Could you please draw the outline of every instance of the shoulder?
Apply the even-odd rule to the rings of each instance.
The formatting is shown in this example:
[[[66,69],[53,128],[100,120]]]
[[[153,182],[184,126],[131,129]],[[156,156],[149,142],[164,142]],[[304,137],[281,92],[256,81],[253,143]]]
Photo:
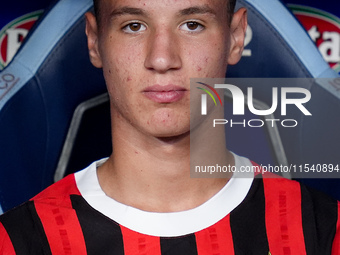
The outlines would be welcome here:
[[[24,203],[12,209],[0,216],[0,222],[2,222],[12,218],[16,219],[17,222],[24,218],[27,219],[27,217],[32,216],[32,210],[35,210],[36,204],[42,204],[56,206],[71,207],[71,205],[67,202],[67,198],[71,195],[81,195],[78,189],[75,181],[74,174],[72,174],[55,183],[48,187],[32,198]]]
[[[0,255],[2,250],[6,251],[4,254],[15,254],[10,252],[6,253],[15,247],[15,253],[26,254],[28,250],[35,251],[31,254],[45,254],[45,252],[50,250],[46,234],[46,228],[48,231],[48,222],[54,222],[58,225],[61,221],[60,214],[61,211],[68,215],[72,215],[74,212],[70,196],[75,195],[80,195],[75,182],[74,176],[73,174],[66,177],[60,181],[50,186],[34,197],[30,200],[11,210],[0,216]]]
[[[277,245],[279,248],[282,242],[281,238],[285,237],[289,239],[292,247],[298,247],[302,244],[307,254],[340,254],[340,249],[336,250],[340,245],[339,202],[331,197],[321,192],[306,186],[297,181],[283,178],[270,173],[266,173],[262,175],[257,175],[254,181],[250,192],[253,194],[248,201],[254,198],[260,198],[256,201],[260,201],[265,215],[265,223],[267,231],[268,240],[275,244],[273,250]],[[276,243],[277,239],[281,241]]]
[[[72,174],[53,184],[38,194],[36,196],[15,208],[12,209],[0,216],[0,221],[3,225],[6,230],[13,229],[17,227],[20,229],[24,228],[29,229],[26,225],[30,223],[34,223],[35,224],[40,221],[39,219],[41,215],[44,211],[53,210],[53,208],[57,208],[72,209],[72,205],[70,200],[70,196],[75,195],[80,195],[75,181],[74,174]]]
[[[32,201],[41,202],[46,201],[52,198],[57,199],[55,198],[60,198],[74,194],[75,195],[80,195],[80,193],[77,187],[74,174],[72,174],[53,184],[31,199]]]
[[[78,189],[75,181],[74,174],[72,174],[51,185],[28,201],[12,209],[0,216],[0,221],[4,221],[2,220],[13,217],[15,215],[21,215],[25,214],[30,215],[30,211],[34,208],[37,203],[56,206],[64,206],[68,208],[69,204],[65,202],[65,198],[69,197],[71,195],[81,195]]]
[[[280,201],[282,205],[282,203],[293,203],[297,206],[298,204],[302,209],[303,213],[318,215],[324,215],[326,216],[331,214],[334,215],[334,219],[337,220],[337,218],[339,203],[337,200],[329,196],[322,192],[307,186],[295,180],[290,180],[276,175],[271,173],[267,173],[262,175],[258,175],[255,179],[261,182],[263,186],[265,199],[269,202],[274,203],[274,201]]]
[[[331,254],[333,239],[334,243],[338,242],[340,229],[339,228],[339,202],[331,197],[319,191],[301,184],[300,182],[283,178],[274,178],[265,174],[259,181],[263,183],[263,188],[264,192],[266,212],[268,215],[268,224],[279,224],[285,227],[286,230],[292,230],[295,234],[300,232],[301,238],[305,241],[306,249],[308,255],[314,248],[321,252],[317,254]]]
[[[335,199],[322,192],[307,186],[301,183],[296,180],[290,180],[270,173],[266,173],[258,177],[262,179],[264,187],[267,191],[267,193],[275,193],[282,197],[289,197],[289,198],[301,200],[302,206],[310,206],[315,209],[331,207],[338,207],[338,201]]]
[[[37,214],[35,212],[34,204],[32,201],[28,201],[0,216],[0,248],[1,254],[15,254],[13,249],[16,248],[15,251],[17,253],[23,252],[29,249],[29,245],[32,245],[38,247],[39,245],[41,233],[41,224]],[[22,247],[21,250],[17,250],[17,247]],[[18,244],[20,245],[13,245]]]

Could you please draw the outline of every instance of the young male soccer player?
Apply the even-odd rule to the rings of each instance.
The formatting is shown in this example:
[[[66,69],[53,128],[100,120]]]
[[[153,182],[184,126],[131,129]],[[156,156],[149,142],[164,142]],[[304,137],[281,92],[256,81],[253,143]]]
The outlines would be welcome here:
[[[100,254],[135,255],[248,254],[313,254],[317,255],[340,254],[340,245],[337,233],[338,225],[338,206],[337,202],[310,191],[298,183],[283,179],[239,178],[228,176],[224,178],[190,178],[190,145],[189,86],[191,77],[223,78],[228,64],[237,64],[242,52],[244,36],[247,24],[245,9],[241,8],[232,15],[235,1],[229,0],[96,0],[95,4],[96,16],[90,12],[86,14],[87,23],[86,28],[90,58],[94,66],[102,68],[111,100],[112,135],[113,153],[111,157],[94,163],[86,169],[68,177],[53,185],[26,203],[0,217],[0,254]],[[220,152],[208,155],[214,162],[238,167],[252,164],[249,160],[233,154],[227,150],[224,142],[219,142]]]

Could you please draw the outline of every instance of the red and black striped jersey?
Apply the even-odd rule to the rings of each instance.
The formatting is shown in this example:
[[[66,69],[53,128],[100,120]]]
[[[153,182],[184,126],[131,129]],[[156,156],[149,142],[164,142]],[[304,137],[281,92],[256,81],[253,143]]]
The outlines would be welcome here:
[[[340,254],[339,216],[339,206],[338,202],[297,182],[281,178],[267,178],[255,177],[237,178],[233,177],[222,190],[201,206],[188,211],[169,213],[146,212],[121,204],[106,196],[100,188],[96,174],[96,162],[88,168],[67,177],[48,188],[34,198],[0,217],[0,254],[70,254],[159,255],[215,255],[219,254],[242,255],[297,255],[302,254],[315,255]],[[245,159],[237,157],[235,162],[240,165]]]

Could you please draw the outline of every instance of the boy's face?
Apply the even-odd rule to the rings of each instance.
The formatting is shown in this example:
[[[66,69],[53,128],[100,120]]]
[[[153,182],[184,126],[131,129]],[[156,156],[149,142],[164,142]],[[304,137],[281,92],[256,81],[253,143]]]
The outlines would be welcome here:
[[[166,137],[178,135],[188,132],[190,127],[190,105],[189,100],[190,78],[213,77],[219,78],[224,77],[228,63],[233,64],[238,61],[242,51],[244,31],[246,27],[246,21],[244,13],[234,15],[237,19],[245,24],[236,26],[234,20],[229,27],[226,0],[102,0],[100,4],[100,21],[98,25],[92,14],[87,13],[87,33],[91,61],[97,67],[102,67],[108,90],[111,98],[114,121],[122,121],[145,133],[158,137]]]

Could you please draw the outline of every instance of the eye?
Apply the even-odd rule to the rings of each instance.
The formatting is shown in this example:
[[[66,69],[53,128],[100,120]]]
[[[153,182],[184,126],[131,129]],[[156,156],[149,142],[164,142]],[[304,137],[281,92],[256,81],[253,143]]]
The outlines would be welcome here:
[[[146,26],[138,22],[133,22],[131,23],[130,23],[125,26],[124,26],[122,30],[127,33],[136,33],[141,32],[146,30]]]
[[[204,28],[204,26],[198,22],[194,21],[191,21],[187,22],[181,25],[180,28],[186,31],[191,32],[199,32],[203,30]]]

